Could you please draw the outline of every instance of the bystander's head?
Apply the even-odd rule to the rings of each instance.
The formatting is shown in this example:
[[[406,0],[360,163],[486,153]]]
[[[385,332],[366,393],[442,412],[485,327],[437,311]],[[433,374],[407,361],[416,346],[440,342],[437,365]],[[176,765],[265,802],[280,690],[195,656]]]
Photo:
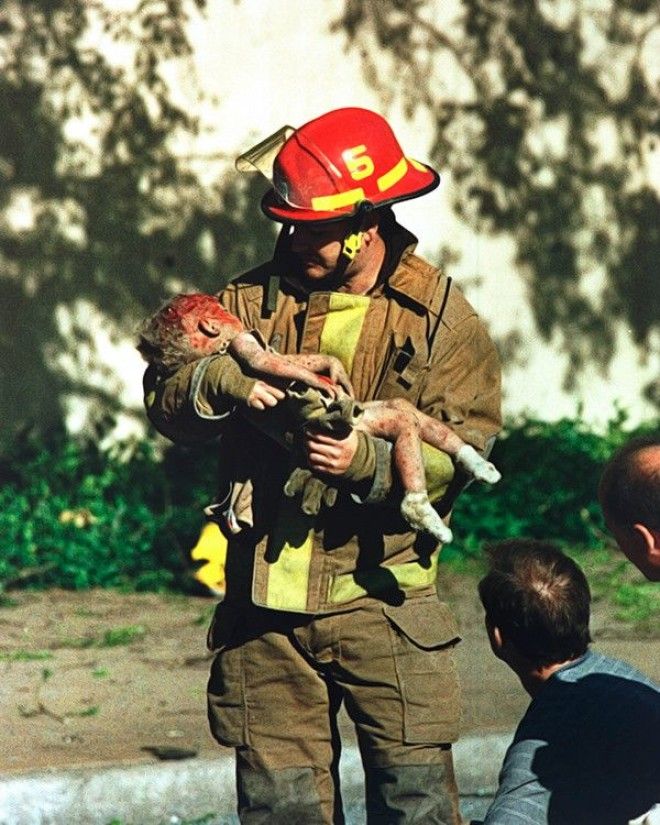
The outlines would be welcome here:
[[[585,653],[589,644],[590,591],[585,576],[576,563],[551,543],[527,539],[514,539],[488,547],[489,571],[479,584],[479,594],[485,610],[485,620],[494,653],[517,671],[523,669],[543,669],[578,658]]]
[[[605,466],[600,482],[598,493],[605,520],[619,547],[629,560],[651,581],[660,581],[660,432],[631,439],[613,455]]]

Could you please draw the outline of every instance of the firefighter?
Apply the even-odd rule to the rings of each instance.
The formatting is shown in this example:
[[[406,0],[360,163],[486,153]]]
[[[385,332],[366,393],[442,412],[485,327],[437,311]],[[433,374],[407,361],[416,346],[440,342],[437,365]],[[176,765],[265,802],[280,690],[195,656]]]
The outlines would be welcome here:
[[[148,368],[144,378],[146,411],[157,429],[174,440],[220,439],[221,510],[227,542],[225,598],[218,606],[209,632],[209,648],[216,652],[207,686],[210,729],[218,742],[236,749],[239,818],[244,823],[334,823],[344,821],[338,783],[339,740],[336,716],[342,703],[355,726],[365,773],[367,810],[369,822],[459,823],[451,747],[459,732],[460,695],[453,653],[460,638],[454,618],[438,596],[439,545],[426,534],[414,534],[398,512],[399,493],[388,443],[355,430],[341,440],[310,430],[294,448],[296,462],[281,444],[250,427],[241,413],[256,381],[241,374],[231,359],[211,356],[165,375]],[[238,169],[256,168],[272,182],[261,203],[267,217],[282,224],[272,260],[234,279],[219,295],[222,304],[277,352],[326,353],[340,358],[360,400],[402,398],[444,422],[476,449],[486,453],[500,427],[500,369],[496,351],[481,321],[456,286],[435,267],[415,255],[416,238],[395,220],[391,205],[432,191],[440,181],[435,170],[405,155],[390,126],[380,115],[357,107],[328,112],[297,129],[285,127],[237,160]],[[424,446],[428,492],[442,516],[446,516],[465,481],[446,454]],[[282,492],[292,467],[302,455],[306,469],[291,498]],[[333,507],[324,505],[324,484],[339,492]],[[250,514],[241,521],[241,497],[249,488]]]

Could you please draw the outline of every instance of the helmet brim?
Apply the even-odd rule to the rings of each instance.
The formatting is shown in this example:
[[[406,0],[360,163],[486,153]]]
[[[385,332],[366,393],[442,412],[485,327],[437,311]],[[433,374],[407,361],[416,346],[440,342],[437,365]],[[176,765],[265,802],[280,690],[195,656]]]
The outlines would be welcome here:
[[[337,210],[327,211],[320,211],[295,207],[284,201],[272,187],[264,195],[261,202],[261,208],[265,215],[272,220],[283,223],[293,223],[329,222],[344,220],[352,217],[358,212],[360,201]],[[416,198],[426,194],[437,188],[440,182],[440,176],[433,168],[414,160],[414,165],[410,162],[407,174],[387,193],[387,197],[372,203],[375,208],[391,205],[395,203]]]

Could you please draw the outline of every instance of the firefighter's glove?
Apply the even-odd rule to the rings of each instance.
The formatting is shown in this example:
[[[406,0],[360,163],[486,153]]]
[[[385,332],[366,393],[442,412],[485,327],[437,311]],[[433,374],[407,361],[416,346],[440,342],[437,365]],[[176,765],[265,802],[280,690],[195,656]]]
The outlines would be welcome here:
[[[316,429],[340,439],[346,438],[358,421],[363,412],[357,401],[347,396],[328,402],[326,411],[316,419],[313,425]]]
[[[285,392],[287,407],[297,427],[302,428],[312,425],[327,412],[327,400],[321,391],[298,381],[290,383]]]
[[[294,382],[286,389],[287,404],[290,412],[301,429],[313,429],[342,438],[346,437],[362,413],[360,406],[351,398],[347,396],[343,396],[337,399],[333,399],[322,392],[299,382]]]
[[[287,399],[289,407],[297,417],[299,427],[305,430],[313,429],[333,435],[339,439],[346,438],[363,413],[363,408],[348,396],[334,400],[305,385],[293,383],[287,390]],[[389,445],[381,439],[371,437],[357,429],[357,449],[349,467],[338,483],[349,482],[352,491],[358,496],[359,500],[372,502],[381,501],[391,485]],[[311,474],[310,502],[319,509],[316,503],[319,494],[315,487],[325,483]],[[310,471],[300,469],[293,472],[305,473]],[[302,481],[298,480],[297,484],[302,487]],[[333,493],[333,502],[336,495],[336,489]],[[321,501],[325,501],[321,492]]]
[[[300,508],[306,515],[317,515],[323,503],[327,507],[333,507],[337,497],[337,489],[327,484],[306,468],[297,467],[294,468],[284,486],[284,492],[287,497],[301,496]]]
[[[348,470],[344,474],[342,478],[350,483],[352,499],[364,503],[378,503],[385,500],[392,486],[391,451],[391,444],[381,438],[370,436],[357,429],[358,446]]]

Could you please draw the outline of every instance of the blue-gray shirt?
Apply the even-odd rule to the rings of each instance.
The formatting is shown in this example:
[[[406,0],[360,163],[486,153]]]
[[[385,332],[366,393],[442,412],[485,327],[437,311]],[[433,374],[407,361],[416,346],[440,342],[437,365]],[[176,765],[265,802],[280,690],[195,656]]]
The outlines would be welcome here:
[[[533,700],[519,725],[502,767],[498,791],[484,821],[484,825],[540,825],[623,825],[660,801],[660,688],[644,675],[626,663],[589,651],[586,655],[559,670],[551,676]]]

